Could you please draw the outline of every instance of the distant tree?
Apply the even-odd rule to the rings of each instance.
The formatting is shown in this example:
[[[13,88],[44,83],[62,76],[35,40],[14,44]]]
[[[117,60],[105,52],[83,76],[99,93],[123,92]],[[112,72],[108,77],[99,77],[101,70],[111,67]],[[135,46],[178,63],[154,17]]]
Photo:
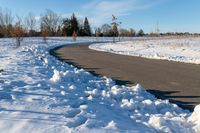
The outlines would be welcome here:
[[[12,15],[11,11],[7,9],[5,10],[0,9],[0,19],[1,31],[0,31],[3,36],[6,37],[10,37],[11,36],[11,32],[13,25],[12,27],[12,23],[14,18]]]
[[[97,28],[95,31],[95,36],[98,37],[102,37],[103,35],[103,33],[102,33],[100,28]]]
[[[44,30],[43,30],[41,34],[42,36],[42,40],[43,38],[44,43],[48,43],[47,42],[48,31]]]
[[[116,38],[119,34],[118,27],[121,23],[122,22],[118,22],[117,19],[113,14],[112,16],[112,23],[113,37],[113,41],[115,44],[115,36]]]
[[[60,24],[61,20],[61,16],[56,13],[52,11],[47,9],[44,15],[41,16],[41,20],[42,26],[43,29],[41,29],[41,31],[44,30],[47,31],[49,36],[55,36],[58,29],[58,27],[61,23]]]
[[[33,13],[31,13],[31,11],[25,19],[25,23],[28,31],[28,35],[31,36],[33,36],[36,31],[35,29],[36,25],[36,19]]]
[[[128,29],[121,28],[119,31],[119,33],[120,39],[119,37],[120,40],[119,41],[123,39],[123,37],[133,37],[136,35],[135,30],[131,29],[128,30]],[[132,38],[130,38],[130,39],[131,39]]]
[[[86,33],[84,29],[84,22],[83,24],[79,23],[79,28],[78,35],[81,36],[86,36]]]
[[[140,29],[137,34],[137,36],[144,36],[145,35],[143,30],[141,29]]]
[[[118,28],[116,24],[113,24],[112,28],[113,30],[113,36],[116,37],[120,34],[119,33]]]
[[[62,34],[65,36],[72,36],[73,33],[71,24],[71,20],[67,18],[68,19],[64,19],[63,22]]]
[[[63,35],[62,32],[61,26],[59,24],[56,34],[56,36],[62,36]]]
[[[129,32],[130,34],[129,30],[122,28],[119,30],[119,34],[122,38],[123,37],[129,36]]]
[[[76,41],[77,36],[77,32],[74,31],[72,35],[74,41]]]
[[[73,34],[76,33],[76,35],[79,29],[79,24],[77,19],[74,13],[73,12],[71,19],[71,29]]]
[[[136,35],[136,31],[134,29],[130,28],[129,35],[131,37],[137,36]]]
[[[23,28],[20,23],[21,22],[17,22],[13,28],[12,33],[11,31],[12,38],[13,36],[16,40],[17,47],[19,47],[21,45],[21,41],[23,40],[25,33]]]
[[[2,28],[4,27],[0,25],[0,38],[3,38],[4,37],[4,33],[3,35],[4,32],[3,31],[4,29]]]
[[[84,28],[85,36],[91,36],[91,28],[88,20],[86,16],[85,18],[84,23]]]
[[[63,26],[62,31],[65,36],[73,36],[75,32],[77,36],[79,32],[80,27],[79,29],[79,23],[74,13],[73,13],[70,19],[68,19],[68,18],[63,20]]]
[[[103,36],[109,37],[113,36],[113,34],[112,27],[108,24],[103,24],[101,27],[101,29]]]

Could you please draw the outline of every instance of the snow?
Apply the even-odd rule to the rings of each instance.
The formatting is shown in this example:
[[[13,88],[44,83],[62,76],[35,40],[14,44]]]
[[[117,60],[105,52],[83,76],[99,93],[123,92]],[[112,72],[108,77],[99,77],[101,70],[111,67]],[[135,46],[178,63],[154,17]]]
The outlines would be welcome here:
[[[197,105],[194,110],[193,114],[189,117],[188,121],[192,123],[193,123],[197,124],[192,128],[197,132],[200,132],[200,105]]]
[[[155,59],[159,59],[173,61],[188,63],[200,64],[200,38],[195,37],[181,38],[176,38],[172,37],[174,38],[148,38],[141,40],[143,39],[135,39],[131,41],[127,41],[115,43],[94,44],[89,47],[92,49],[102,51],[125,55],[142,57],[147,58]]]
[[[114,121],[110,121],[112,122],[109,122],[107,126],[104,128],[109,129],[118,129],[116,127],[116,123]]]
[[[200,132],[200,109],[198,105],[192,113],[182,109],[166,100],[157,99],[149,93],[140,85],[129,87],[116,85],[112,79],[105,77],[96,77],[82,69],[78,69],[71,65],[61,62],[49,54],[49,50],[58,46],[73,43],[70,38],[48,38],[48,44],[44,43],[41,38],[26,38],[21,47],[15,48],[13,39],[0,39],[0,69],[5,70],[0,73],[0,131],[3,133],[14,133],[18,132],[23,133],[47,133],[86,132],[142,132],[155,133],[160,132],[183,133],[196,133]],[[96,38],[79,38],[78,42],[91,42],[96,41]]]
[[[50,79],[51,81],[56,82],[60,80],[60,74],[59,71],[56,70],[54,70],[54,74],[53,77]],[[46,62],[46,61],[45,61]],[[46,63],[45,64],[46,64]]]

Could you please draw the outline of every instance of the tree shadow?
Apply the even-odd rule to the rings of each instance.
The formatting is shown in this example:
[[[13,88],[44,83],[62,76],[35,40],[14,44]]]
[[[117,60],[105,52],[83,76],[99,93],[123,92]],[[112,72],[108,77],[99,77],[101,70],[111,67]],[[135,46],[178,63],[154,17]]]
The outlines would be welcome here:
[[[190,111],[193,111],[196,104],[199,104],[195,102],[186,102],[181,100],[180,102],[180,100],[176,100],[176,98],[184,98],[182,99],[189,98],[200,98],[200,96],[172,96],[172,94],[176,93],[180,93],[180,91],[165,91],[155,90],[149,89],[151,90],[147,90],[149,93],[153,94],[156,98],[164,100],[169,100],[169,102],[173,103],[184,109],[186,109]]]
[[[74,66],[79,69],[83,69],[92,74],[93,76],[100,77],[105,76],[103,75],[102,75],[96,72],[98,71],[95,71],[101,68],[89,68],[84,66],[77,63],[72,59],[64,59],[61,54],[60,54],[56,52],[54,52],[58,49],[62,47],[60,47],[58,48],[56,48],[55,51],[50,51],[52,52],[50,54],[54,56],[59,60],[62,62],[64,62],[70,65]],[[135,84],[131,81],[127,80],[120,80],[120,77],[111,77],[113,81],[116,81],[114,82],[118,85],[132,85]]]
[[[47,123],[53,125],[61,123],[65,123],[68,121],[62,120],[59,118],[65,115],[62,113],[45,112],[36,111],[30,110],[24,110],[8,109],[3,108],[0,110],[13,113],[22,113],[22,115],[14,116],[16,117],[8,116],[2,117],[1,120],[16,121],[27,120],[31,120],[31,122],[35,123],[39,124],[38,123],[42,124]],[[43,118],[40,116],[48,116],[50,117]]]

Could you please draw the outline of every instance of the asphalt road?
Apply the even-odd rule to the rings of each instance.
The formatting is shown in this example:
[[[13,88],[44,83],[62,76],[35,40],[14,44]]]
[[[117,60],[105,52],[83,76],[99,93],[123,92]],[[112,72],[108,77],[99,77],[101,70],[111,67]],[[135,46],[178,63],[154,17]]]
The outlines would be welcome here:
[[[106,52],[101,52],[92,50],[88,48],[89,43],[84,45],[72,45],[56,48],[51,51],[51,54],[55,56],[62,61],[66,62],[75,66],[79,68],[83,68],[88,71],[97,76],[104,76],[110,77],[115,80],[117,84],[130,86],[135,85],[139,83],[147,89],[147,91],[153,94],[157,97],[163,99],[169,99],[170,102],[178,104],[181,107],[186,109],[193,110],[194,106],[200,103],[200,65],[181,63],[169,61],[149,59],[138,57],[129,56],[114,54]]]

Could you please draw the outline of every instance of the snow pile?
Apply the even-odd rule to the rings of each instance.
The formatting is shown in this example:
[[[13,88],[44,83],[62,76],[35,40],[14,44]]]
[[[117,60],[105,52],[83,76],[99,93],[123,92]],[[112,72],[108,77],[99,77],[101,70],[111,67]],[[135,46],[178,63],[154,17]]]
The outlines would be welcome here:
[[[71,43],[71,41],[65,38],[49,38],[48,44],[44,44],[39,38],[26,38],[22,47],[17,49],[9,48],[9,50],[2,52],[1,55],[0,62],[6,62],[5,57],[7,60],[6,66],[3,68],[4,72],[0,73],[0,128],[1,132],[10,133],[18,132],[23,133],[48,133],[83,132],[142,132],[155,133],[160,132],[183,133],[196,133],[200,132],[199,125],[200,121],[199,118],[199,106],[196,107],[194,112],[191,114],[187,111],[182,109],[166,100],[165,101],[157,99],[149,93],[140,85],[129,87],[116,85],[114,81],[105,77],[96,77],[82,69],[78,69],[70,65],[61,62],[50,55],[48,51],[52,48],[65,44]],[[5,47],[10,40],[6,41],[1,39]],[[85,38],[84,38],[78,42],[86,42]]]
[[[200,38],[194,38],[191,37],[187,38],[165,38],[151,39],[137,40],[137,39],[133,41],[120,42],[113,44],[114,43],[95,44],[91,45],[90,48],[96,50],[109,52],[113,53],[126,55],[143,57],[147,58],[158,59],[174,61],[188,63],[200,64]]]
[[[197,133],[200,132],[200,105],[199,105],[195,107],[194,111],[191,116],[190,116],[188,121],[195,124],[194,129]]]

